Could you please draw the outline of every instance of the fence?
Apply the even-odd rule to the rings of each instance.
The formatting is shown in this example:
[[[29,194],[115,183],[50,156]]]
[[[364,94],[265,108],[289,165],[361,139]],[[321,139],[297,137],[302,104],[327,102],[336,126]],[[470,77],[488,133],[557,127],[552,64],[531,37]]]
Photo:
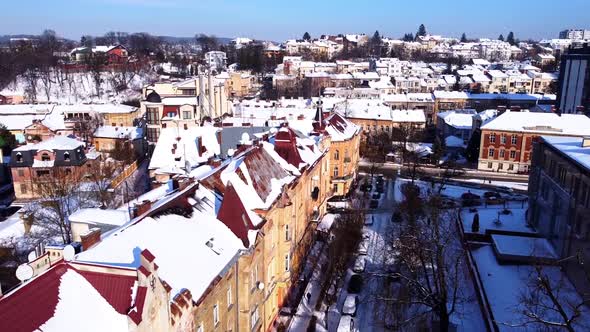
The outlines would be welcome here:
[[[111,188],[116,188],[119,186],[130,176],[138,169],[139,165],[139,161],[137,160],[128,166],[118,175],[111,181]]]

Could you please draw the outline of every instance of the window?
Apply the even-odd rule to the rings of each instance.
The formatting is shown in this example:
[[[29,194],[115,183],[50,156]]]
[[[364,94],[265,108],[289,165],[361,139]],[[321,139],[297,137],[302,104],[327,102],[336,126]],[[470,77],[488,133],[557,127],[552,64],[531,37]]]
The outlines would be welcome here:
[[[286,254],[285,257],[285,271],[289,271],[290,269],[290,254]]]
[[[233,303],[232,302],[232,293],[231,288],[232,287],[228,288],[227,293],[227,304],[228,308],[231,308]]]
[[[213,319],[214,325],[217,325],[219,322],[219,308],[217,302],[213,307]]]
[[[496,151],[492,148],[490,148],[488,152],[488,156],[490,157],[494,157],[494,152]]]
[[[254,329],[256,326],[259,320],[259,314],[258,307],[257,307],[251,312],[251,316],[250,320],[251,324],[251,329]]]
[[[489,139],[490,143],[495,143],[496,137],[495,133],[491,133],[493,134],[490,134]]]
[[[290,232],[289,225],[285,225],[285,241],[289,241],[291,240],[291,236]]]
[[[159,128],[147,128],[147,137],[148,141],[153,142],[157,142],[159,135]]]
[[[258,266],[256,265],[251,272],[251,289],[254,289],[256,286],[257,288],[258,276]]]
[[[339,175],[339,170],[337,166],[335,166],[333,171],[333,175],[334,177],[338,177]]]
[[[491,169],[493,166],[491,162],[488,162],[487,167],[489,169]]]
[[[516,145],[517,143],[517,135],[513,134],[511,137],[511,144]]]
[[[22,169],[18,169],[18,170],[17,172],[19,177],[23,177],[24,175],[24,170]]]
[[[504,158],[505,154],[505,150],[504,149],[500,149],[499,152],[499,156],[500,158]]]
[[[22,194],[26,194],[28,190],[27,189],[27,185],[23,183],[21,183],[20,186],[20,191]]]
[[[146,110],[147,120],[148,124],[158,124],[160,123],[159,114],[159,109],[155,107],[148,107]]]
[[[200,323],[197,329],[197,332],[202,332],[204,331],[203,324],[202,322],[201,325]]]
[[[334,158],[335,160],[339,160],[339,150],[335,150],[334,153]]]
[[[64,152],[64,160],[69,162],[70,160],[70,153],[68,152]]]
[[[510,150],[510,158],[512,159],[516,158],[516,151],[512,150],[511,152]]]
[[[506,135],[502,134],[501,137],[501,144],[506,144]]]
[[[21,163],[23,162],[23,158],[22,153],[18,152],[16,155],[16,161],[17,163]]]
[[[183,119],[191,119],[191,111],[183,111]]]
[[[36,173],[37,177],[49,176],[50,173],[49,170],[40,170],[36,171]]]
[[[41,156],[41,160],[44,161],[50,161],[50,157],[48,153],[43,153]]]

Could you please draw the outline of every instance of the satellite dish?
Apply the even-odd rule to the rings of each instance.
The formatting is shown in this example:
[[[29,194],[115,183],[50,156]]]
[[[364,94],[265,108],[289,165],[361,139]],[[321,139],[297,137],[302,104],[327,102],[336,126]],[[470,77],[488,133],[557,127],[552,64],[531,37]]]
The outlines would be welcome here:
[[[16,277],[22,282],[23,282],[30,279],[34,276],[34,271],[32,267],[25,263],[19,266],[16,271]]]
[[[68,261],[72,261],[74,258],[75,254],[75,250],[73,246],[68,244],[68,245],[64,247],[63,252],[63,254],[64,260]]]
[[[258,288],[259,290],[263,290],[265,286],[263,282],[259,282],[258,284]]]
[[[35,260],[36,258],[37,260],[37,255],[35,251],[31,251],[28,256],[28,261],[31,262]]]
[[[244,142],[249,142],[250,140],[250,136],[247,132],[243,132],[245,133],[242,133],[241,137],[241,141]]]
[[[230,148],[230,149],[227,150],[227,154],[229,157],[233,157],[235,153],[235,150]]]

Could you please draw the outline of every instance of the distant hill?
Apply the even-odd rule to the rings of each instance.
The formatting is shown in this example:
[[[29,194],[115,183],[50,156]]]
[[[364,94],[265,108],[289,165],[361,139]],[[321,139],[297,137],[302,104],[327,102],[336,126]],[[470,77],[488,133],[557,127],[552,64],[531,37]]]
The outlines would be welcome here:
[[[195,37],[185,37],[165,36],[158,36],[165,42],[174,44],[179,43],[188,43],[195,42]],[[225,45],[230,43],[230,41],[234,38],[220,37],[216,37],[217,39],[220,43]]]

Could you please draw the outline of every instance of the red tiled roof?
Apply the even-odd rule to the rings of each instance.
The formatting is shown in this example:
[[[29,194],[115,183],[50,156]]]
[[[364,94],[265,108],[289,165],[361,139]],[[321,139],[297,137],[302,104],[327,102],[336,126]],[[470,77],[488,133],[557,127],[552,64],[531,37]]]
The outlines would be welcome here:
[[[71,268],[84,277],[118,313],[127,314],[131,304],[131,293],[136,277],[97,272],[81,271],[66,263],[59,263],[7,296],[0,299],[0,319],[2,331],[32,331],[37,329],[53,316],[59,300],[59,290],[62,276]]]
[[[296,141],[296,136],[294,132],[288,128],[284,127],[275,135],[275,151],[284,159],[290,164],[294,166],[299,169],[299,165],[303,162],[297,148]]]
[[[226,225],[237,237],[241,239],[245,247],[249,247],[248,231],[255,228],[254,227],[240,198],[233,186],[228,182],[218,215],[218,219]]]
[[[120,314],[127,314],[128,311],[131,305],[131,300],[132,288],[136,280],[136,277],[123,275],[107,274],[98,272],[82,271],[76,271],[86,278],[101,295],[102,297],[106,299],[113,308]]]

